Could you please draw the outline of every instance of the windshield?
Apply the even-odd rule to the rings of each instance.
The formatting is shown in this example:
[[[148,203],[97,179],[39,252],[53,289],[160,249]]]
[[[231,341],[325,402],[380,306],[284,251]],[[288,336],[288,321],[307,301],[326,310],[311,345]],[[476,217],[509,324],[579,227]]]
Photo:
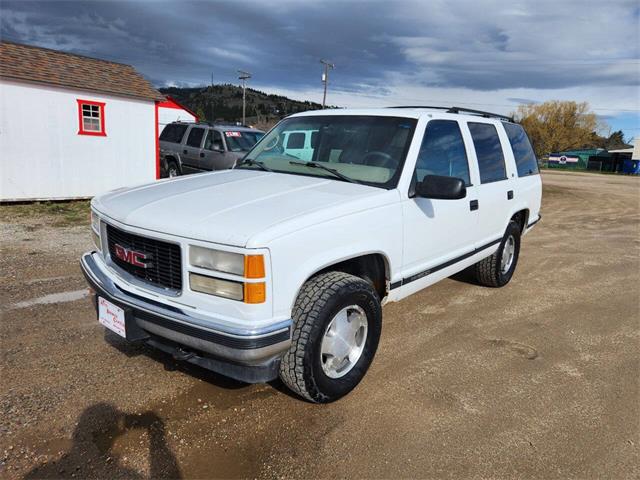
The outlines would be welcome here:
[[[224,134],[226,138],[228,150],[234,152],[249,151],[265,133],[257,131],[225,131]]]
[[[337,179],[341,179],[327,169],[332,169],[348,179],[360,183],[387,188],[394,188],[397,184],[416,124],[416,120],[408,118],[376,116],[329,115],[287,118],[275,126],[246,156],[247,163],[239,168],[259,168],[251,159],[276,172],[307,175]],[[328,168],[310,168],[305,162],[312,162]]]

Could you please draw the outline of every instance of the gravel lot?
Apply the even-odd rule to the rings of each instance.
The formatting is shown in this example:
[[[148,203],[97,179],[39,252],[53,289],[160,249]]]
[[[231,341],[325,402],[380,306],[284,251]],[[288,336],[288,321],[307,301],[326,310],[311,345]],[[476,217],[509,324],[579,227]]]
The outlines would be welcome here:
[[[308,404],[288,394],[281,384],[245,385],[171,360],[168,356],[144,348],[128,346],[98,325],[89,302],[83,298],[85,285],[78,267],[79,254],[91,247],[88,226],[61,225],[53,228],[54,212],[15,217],[13,207],[0,207],[0,339],[1,345],[0,420],[0,475],[4,478],[384,477],[513,478],[639,478],[640,465],[640,178],[545,172],[543,220],[524,240],[520,262],[512,283],[500,290],[471,285],[463,277],[446,280],[400,303],[385,306],[383,335],[377,357],[363,383],[344,400],[325,406]]]

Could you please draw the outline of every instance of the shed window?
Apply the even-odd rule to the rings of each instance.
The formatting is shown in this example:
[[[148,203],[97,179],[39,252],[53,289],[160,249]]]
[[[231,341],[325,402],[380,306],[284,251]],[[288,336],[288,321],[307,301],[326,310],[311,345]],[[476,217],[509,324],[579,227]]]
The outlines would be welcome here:
[[[105,127],[104,111],[105,103],[77,99],[78,107],[79,129],[78,134],[85,135],[106,136]]]

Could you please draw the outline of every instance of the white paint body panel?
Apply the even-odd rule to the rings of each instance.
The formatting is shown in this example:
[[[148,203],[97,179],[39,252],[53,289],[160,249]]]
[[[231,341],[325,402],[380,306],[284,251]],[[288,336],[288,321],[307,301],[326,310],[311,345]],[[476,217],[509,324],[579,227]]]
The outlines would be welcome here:
[[[192,123],[196,121],[196,117],[192,114],[184,109],[178,108],[172,108],[159,106],[158,109],[158,134],[160,134],[165,126],[170,123],[174,122],[179,121],[187,123]]]
[[[539,217],[541,192],[540,175],[517,178],[513,156],[508,142],[505,149],[508,177],[502,184],[480,185],[474,149],[464,121],[480,121],[477,116],[456,115],[426,110],[333,110],[299,115],[341,115],[348,114],[417,117],[418,123],[397,188],[388,190],[322,178],[264,172],[259,170],[230,170],[166,180],[128,190],[109,193],[94,199],[93,208],[106,220],[134,233],[179,242],[183,248],[183,271],[185,279],[189,270],[197,271],[187,265],[187,249],[189,244],[242,253],[264,253],[267,259],[267,301],[257,306],[189,291],[187,281],[179,298],[161,298],[163,303],[194,308],[224,317],[230,324],[259,326],[289,318],[299,289],[308,278],[320,270],[347,259],[368,254],[381,254],[385,259],[388,283],[397,286],[389,291],[386,301],[396,301],[461,270],[494,252],[498,248],[495,244],[476,253],[478,246],[501,237],[511,216],[520,210],[529,209],[529,224]],[[409,187],[425,128],[430,119],[453,119],[460,122],[469,160],[471,186],[465,199],[454,201],[409,198]],[[401,286],[400,281],[462,255],[464,259]],[[500,120],[480,119],[496,125],[502,140],[506,139]],[[470,211],[468,202],[477,198],[481,206],[478,211]],[[514,199],[507,201],[507,189],[514,189]],[[138,295],[150,295],[136,286]]]
[[[108,190],[137,184],[155,179],[156,164],[155,105],[151,100],[146,101],[33,84],[13,82],[2,79],[0,85],[0,201],[39,199],[59,199],[89,197]],[[105,102],[105,136],[79,135],[77,99]]]

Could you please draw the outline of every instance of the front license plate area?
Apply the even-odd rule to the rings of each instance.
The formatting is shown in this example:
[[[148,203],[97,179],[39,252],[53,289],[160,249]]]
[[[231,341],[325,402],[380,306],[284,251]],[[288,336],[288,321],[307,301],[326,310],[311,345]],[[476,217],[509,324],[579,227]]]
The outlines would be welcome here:
[[[126,314],[124,310],[111,302],[101,297],[98,297],[98,321],[104,326],[115,333],[126,339],[127,338],[126,329]]]

